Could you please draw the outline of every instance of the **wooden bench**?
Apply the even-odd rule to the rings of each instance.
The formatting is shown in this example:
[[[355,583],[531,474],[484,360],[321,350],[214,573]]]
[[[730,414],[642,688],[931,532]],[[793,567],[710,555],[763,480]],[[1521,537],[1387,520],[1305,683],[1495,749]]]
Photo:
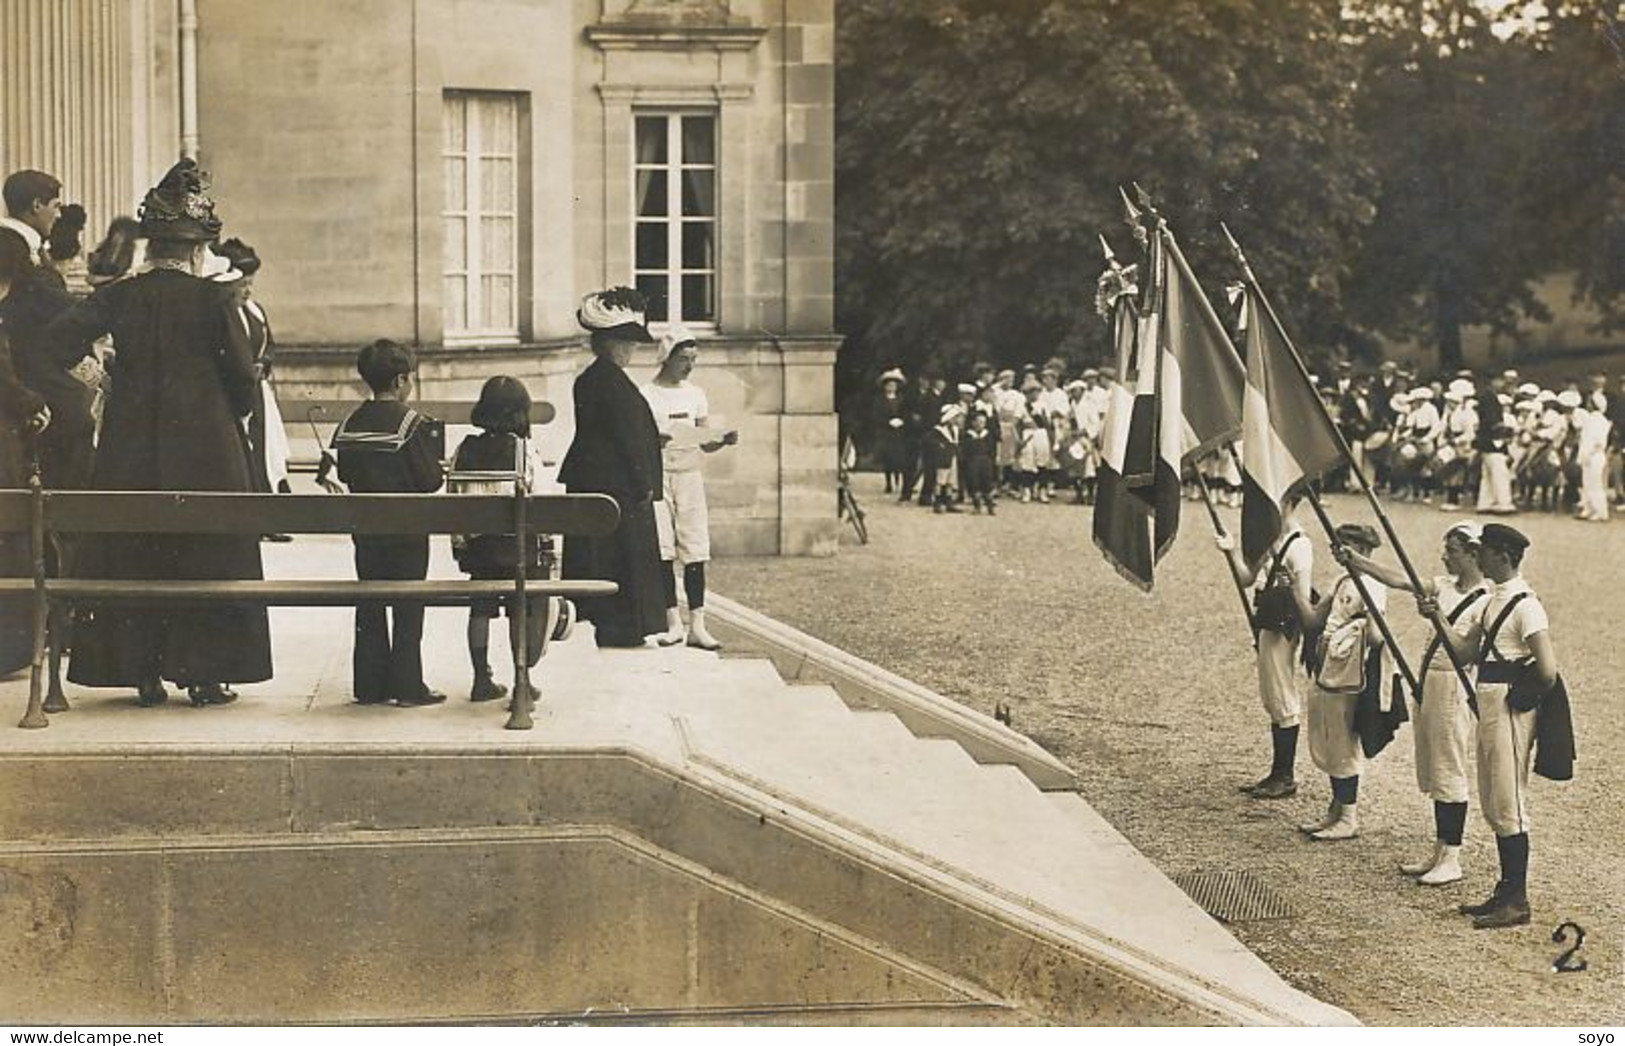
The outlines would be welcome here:
[[[290,457],[287,467],[290,474],[314,474],[319,466],[319,448],[326,446],[331,437],[330,431],[325,439],[315,427],[319,425],[335,427],[359,405],[360,399],[339,400],[279,394],[278,402],[290,443],[303,442],[309,428],[318,448],[318,455],[297,455]],[[470,415],[475,405],[474,401],[423,401],[409,401],[409,406],[428,417],[448,425],[467,426],[472,424]],[[556,416],[556,408],[547,401],[538,400],[531,404],[531,422],[534,427],[549,424]]]
[[[617,584],[603,580],[530,580],[520,568],[511,581],[452,580],[398,581],[352,580],[143,580],[45,577],[45,549],[52,534],[194,534],[255,536],[271,533],[378,535],[511,534],[522,554],[535,535],[590,536],[611,533],[620,522],[615,500],[599,494],[533,496],[517,481],[515,495],[379,494],[290,494],[46,491],[35,478],[30,491],[0,490],[0,533],[28,533],[33,554],[33,578],[0,579],[0,594],[27,592],[33,596],[33,657],[28,708],[19,726],[38,729],[49,724],[44,712],[66,710],[66,701],[41,699],[49,601],[83,605],[154,605],[240,603],[268,606],[336,606],[405,601],[437,606],[464,606],[476,600],[506,599],[517,622],[516,677],[508,729],[531,729],[534,696],[523,683],[527,661],[525,620],[530,597],[594,598],[616,593]],[[478,478],[517,479],[512,473],[479,473]]]

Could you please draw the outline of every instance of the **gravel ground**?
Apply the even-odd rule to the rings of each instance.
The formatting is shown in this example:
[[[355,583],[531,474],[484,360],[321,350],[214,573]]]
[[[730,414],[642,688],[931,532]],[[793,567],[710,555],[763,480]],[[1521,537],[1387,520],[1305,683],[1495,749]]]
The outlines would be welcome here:
[[[1625,614],[1625,522],[1603,526],[1529,514],[1515,521],[1534,541],[1525,572],[1550,609],[1555,645],[1574,703],[1580,761],[1574,782],[1533,781],[1532,925],[1494,932],[1473,931],[1454,906],[1483,899],[1496,879],[1494,839],[1474,809],[1463,856],[1467,880],[1446,888],[1424,888],[1399,875],[1395,864],[1431,846],[1431,807],[1416,789],[1409,728],[1370,766],[1361,787],[1362,837],[1342,843],[1310,843],[1292,826],[1323,811],[1330,790],[1300,748],[1298,797],[1281,803],[1249,800],[1235,788],[1268,769],[1268,723],[1260,707],[1241,608],[1200,505],[1186,505],[1183,537],[1161,567],[1155,594],[1145,597],[1113,573],[1089,541],[1090,510],[1068,504],[1000,504],[999,516],[937,515],[883,496],[878,476],[859,475],[855,487],[869,514],[871,544],[859,547],[845,528],[840,556],[826,559],[729,559],[712,565],[713,587],[746,604],[985,712],[999,700],[1012,706],[1015,725],[1079,771],[1082,794],[1165,873],[1246,868],[1290,900],[1296,918],[1239,924],[1232,930],[1292,984],[1375,1025],[1614,1025],[1625,1023],[1625,817],[1620,804],[1625,716],[1616,687],[1625,674],[1620,618]],[[1423,506],[1396,505],[1392,517],[1420,570],[1436,574],[1438,539],[1454,518]],[[1554,975],[1552,931],[1565,918],[1586,927],[1587,972]],[[1392,622],[1413,661],[1423,644],[1423,624],[1403,611]],[[1367,507],[1353,496],[1332,496],[1327,503],[1335,520],[1369,520]],[[1324,591],[1335,566],[1317,539],[1317,579]]]

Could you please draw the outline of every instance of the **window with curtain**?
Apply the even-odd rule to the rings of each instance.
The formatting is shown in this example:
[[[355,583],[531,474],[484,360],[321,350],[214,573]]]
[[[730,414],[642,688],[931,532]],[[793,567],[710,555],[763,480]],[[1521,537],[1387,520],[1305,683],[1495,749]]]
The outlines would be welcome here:
[[[520,95],[450,91],[444,95],[443,144],[444,182],[444,328],[447,341],[517,341],[519,337],[519,183]]]
[[[670,112],[664,113],[639,112],[635,116],[635,216],[634,271],[636,287],[648,298],[650,321],[714,324],[717,318],[717,121],[715,113]]]

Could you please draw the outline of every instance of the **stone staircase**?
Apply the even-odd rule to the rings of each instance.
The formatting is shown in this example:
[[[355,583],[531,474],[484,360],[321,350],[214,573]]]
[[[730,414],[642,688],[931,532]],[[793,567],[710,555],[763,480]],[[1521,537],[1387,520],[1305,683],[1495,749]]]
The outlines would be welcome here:
[[[228,709],[135,709],[127,696],[72,694],[76,708],[41,731],[8,730],[0,740],[0,958],[0,1022],[149,1023],[490,1021],[857,1024],[1190,1023],[1349,1023],[1348,1015],[1293,990],[1195,905],[1072,792],[1042,790],[1017,766],[975,761],[956,740],[917,737],[893,712],[850,708],[832,685],[786,683],[769,660],[721,658],[689,649],[597,652],[586,634],[554,647],[543,664],[544,706],[531,733],[504,732],[500,708],[457,700],[430,710],[367,709],[348,703],[345,612],[303,611],[274,617],[279,651],[300,650],[299,664]],[[429,664],[458,665],[459,614],[431,610]],[[21,709],[22,684],[0,682],[0,699]]]

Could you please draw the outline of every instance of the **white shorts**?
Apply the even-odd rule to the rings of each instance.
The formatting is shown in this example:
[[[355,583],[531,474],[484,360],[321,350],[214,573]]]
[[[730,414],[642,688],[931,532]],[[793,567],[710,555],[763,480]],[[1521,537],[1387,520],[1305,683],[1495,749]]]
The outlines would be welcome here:
[[[1477,742],[1480,803],[1485,819],[1498,837],[1515,835],[1529,831],[1527,799],[1536,710],[1514,711],[1507,701],[1507,686],[1503,684],[1485,684],[1478,687],[1477,699],[1480,713]]]
[[[1307,712],[1310,754],[1315,765],[1330,777],[1345,778],[1358,776],[1362,772],[1365,760],[1362,745],[1354,725],[1358,695],[1329,693],[1317,686],[1312,689],[1307,702]]]
[[[698,470],[664,472],[664,498],[654,505],[661,559],[667,561],[677,560],[685,564],[707,562],[710,558],[708,510],[702,473]]]
[[[1260,630],[1256,657],[1262,703],[1274,726],[1286,728],[1298,725],[1302,709],[1302,699],[1296,676],[1296,643],[1273,631]]]
[[[1474,718],[1457,675],[1451,666],[1427,668],[1423,678],[1422,699],[1414,717],[1415,758],[1417,779],[1420,790],[1434,801],[1444,803],[1466,803],[1469,799],[1469,778]]]

